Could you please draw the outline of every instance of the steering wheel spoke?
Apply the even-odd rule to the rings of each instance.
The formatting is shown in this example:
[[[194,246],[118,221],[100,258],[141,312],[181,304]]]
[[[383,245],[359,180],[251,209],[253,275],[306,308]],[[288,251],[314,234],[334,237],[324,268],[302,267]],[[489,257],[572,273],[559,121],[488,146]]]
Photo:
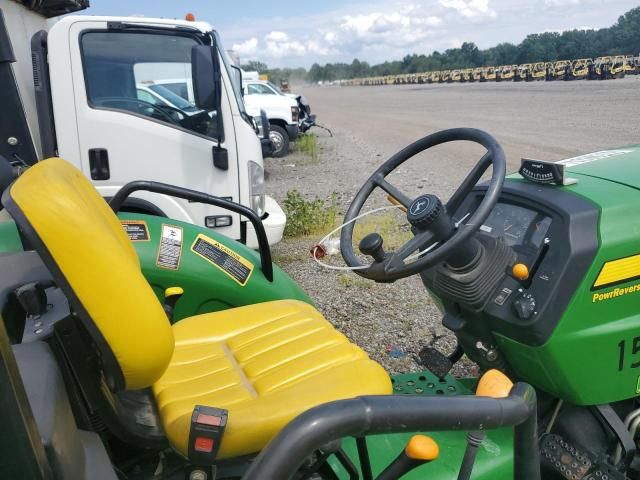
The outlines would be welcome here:
[[[492,162],[492,152],[488,150],[469,173],[447,202],[447,209],[451,212],[456,211],[466,197],[484,174]]]
[[[377,174],[372,178],[375,185],[382,189],[406,208],[410,208],[409,207],[412,202],[412,199],[406,195],[400,190],[386,180],[382,174]]]
[[[422,251],[427,249],[431,250],[435,244],[435,237],[433,233],[428,231],[417,234],[394,253],[394,256],[403,261],[407,259],[412,254],[417,251]]]

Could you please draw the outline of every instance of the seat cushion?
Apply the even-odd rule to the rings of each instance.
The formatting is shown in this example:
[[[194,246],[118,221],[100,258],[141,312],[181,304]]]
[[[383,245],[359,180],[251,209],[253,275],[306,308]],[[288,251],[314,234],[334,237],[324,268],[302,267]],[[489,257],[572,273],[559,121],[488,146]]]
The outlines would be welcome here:
[[[168,369],[153,388],[167,437],[174,448],[186,456],[191,414],[195,404],[228,409],[229,417],[219,456],[225,458],[258,452],[282,427],[299,414],[321,403],[363,395],[390,394],[392,389],[389,377],[382,367],[368,358],[367,354],[335,329],[314,307],[299,301],[283,300],[258,304],[187,318],[174,325],[175,349]]]

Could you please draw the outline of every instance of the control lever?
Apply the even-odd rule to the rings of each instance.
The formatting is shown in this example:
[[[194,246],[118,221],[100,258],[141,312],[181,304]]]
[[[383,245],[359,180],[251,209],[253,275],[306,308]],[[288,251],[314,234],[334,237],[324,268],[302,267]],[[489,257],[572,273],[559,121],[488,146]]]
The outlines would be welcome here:
[[[397,480],[412,470],[420,466],[433,461],[437,459],[439,454],[439,448],[436,442],[432,438],[422,435],[415,435],[410,439],[405,448],[395,460],[378,476],[376,480]]]
[[[182,296],[184,294],[184,290],[180,287],[169,287],[165,289],[164,296],[166,297],[164,298],[163,307],[168,318],[171,322],[173,319],[173,315],[175,307],[178,301]]]
[[[359,250],[364,254],[373,257],[376,262],[382,262],[385,260],[386,254],[383,248],[383,240],[381,236],[377,233],[371,233],[366,236],[360,241],[359,246]]]
[[[476,396],[490,397],[498,399],[508,397],[513,385],[510,379],[500,371],[494,369],[488,371],[481,377],[476,390]],[[485,436],[485,431],[472,431],[467,434],[467,445],[458,476],[457,480],[468,480],[470,479],[477,454],[477,450],[484,440]]]
[[[44,287],[38,283],[29,283],[17,288],[14,292],[22,308],[28,315],[35,316],[39,316],[47,312],[47,295]]]

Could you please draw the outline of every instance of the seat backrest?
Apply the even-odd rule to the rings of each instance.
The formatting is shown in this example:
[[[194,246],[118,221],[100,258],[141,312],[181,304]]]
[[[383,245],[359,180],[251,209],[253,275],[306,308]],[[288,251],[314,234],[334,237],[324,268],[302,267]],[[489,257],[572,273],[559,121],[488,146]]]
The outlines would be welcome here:
[[[113,390],[145,388],[154,383],[166,370],[173,352],[174,342],[172,330],[163,308],[142,273],[137,255],[117,217],[94,187],[80,171],[64,160],[52,158],[38,163],[30,168],[4,192],[2,201],[20,229],[40,255],[60,287],[66,294],[74,311],[84,324],[101,353],[102,367],[109,384]]]

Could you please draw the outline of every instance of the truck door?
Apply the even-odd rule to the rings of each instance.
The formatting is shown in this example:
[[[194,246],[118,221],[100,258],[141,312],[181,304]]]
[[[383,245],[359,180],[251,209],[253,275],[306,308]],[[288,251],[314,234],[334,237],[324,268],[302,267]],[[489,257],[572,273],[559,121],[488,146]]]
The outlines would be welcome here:
[[[151,180],[180,186],[239,201],[238,163],[231,106],[226,88],[229,79],[223,79],[221,112],[200,110],[187,100],[179,101],[176,94],[167,103],[147,93],[141,86],[168,79],[181,79],[191,83],[191,49],[195,44],[207,42],[203,34],[182,29],[124,26],[106,22],[79,20],[69,28],[73,92],[77,125],[65,125],[65,118],[56,118],[59,140],[66,138],[60,128],[77,128],[79,162],[83,171],[98,188],[103,196],[110,197],[123,185],[134,180]],[[213,224],[213,219],[223,219],[232,223],[216,230],[236,239],[240,238],[240,221],[237,215],[214,207],[147,193],[140,193],[138,197],[152,204],[169,217],[192,222],[199,225]],[[218,144],[218,121],[222,122],[222,146],[227,149],[229,161],[226,170],[213,165],[212,148]],[[60,154],[64,157],[64,141],[59,141]]]

